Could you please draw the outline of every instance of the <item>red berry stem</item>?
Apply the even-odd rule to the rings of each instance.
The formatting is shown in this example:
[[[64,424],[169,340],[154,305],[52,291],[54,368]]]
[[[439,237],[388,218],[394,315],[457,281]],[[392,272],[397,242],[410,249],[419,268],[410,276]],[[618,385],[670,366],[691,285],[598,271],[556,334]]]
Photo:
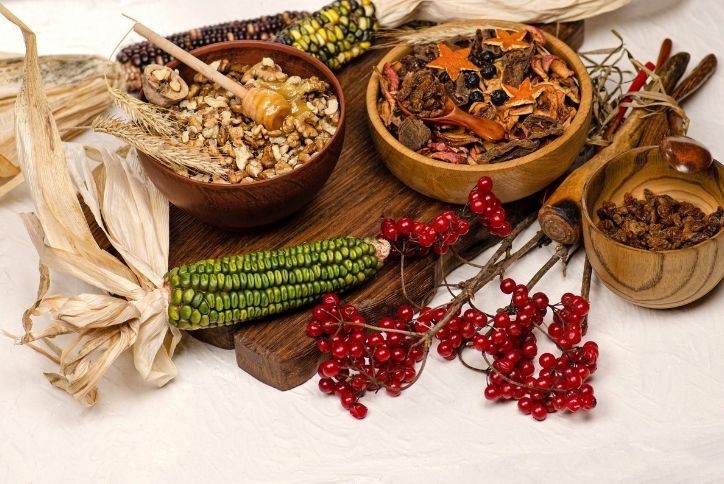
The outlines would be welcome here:
[[[448,210],[443,212],[428,223],[417,221],[409,217],[402,217],[396,220],[390,218],[382,220],[378,237],[388,241],[392,246],[394,252],[401,256],[411,257],[415,256],[422,257],[432,253],[436,255],[444,254],[465,235],[469,232],[471,223],[477,221],[485,227],[490,234],[501,237],[509,235],[512,229],[506,218],[506,214],[501,202],[493,193],[493,181],[488,177],[481,177],[469,194],[469,206],[471,214],[467,214],[465,207],[459,212]]]

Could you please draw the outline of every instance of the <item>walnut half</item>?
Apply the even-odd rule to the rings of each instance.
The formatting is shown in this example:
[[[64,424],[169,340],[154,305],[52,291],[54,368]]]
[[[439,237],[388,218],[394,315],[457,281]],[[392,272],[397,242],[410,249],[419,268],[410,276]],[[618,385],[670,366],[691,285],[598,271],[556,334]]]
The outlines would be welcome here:
[[[173,70],[168,67],[155,64],[150,64],[144,68],[142,81],[143,85],[143,92],[147,100],[152,103],[162,107],[167,107],[178,104],[187,96],[189,89],[185,81],[179,76],[178,72]]]

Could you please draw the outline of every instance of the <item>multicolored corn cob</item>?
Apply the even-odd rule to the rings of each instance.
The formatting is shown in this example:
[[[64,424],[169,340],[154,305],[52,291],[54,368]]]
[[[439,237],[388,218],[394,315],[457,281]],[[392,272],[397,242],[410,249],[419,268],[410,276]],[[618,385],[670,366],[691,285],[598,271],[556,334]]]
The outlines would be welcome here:
[[[370,48],[374,33],[378,28],[378,24],[375,14],[375,8],[371,0],[336,0],[318,11],[302,18],[293,23],[280,32],[276,37],[276,41],[293,46],[319,59],[333,69],[338,69]]]
[[[168,309],[169,323],[181,329],[192,330],[224,326],[261,318],[313,303],[327,292],[339,292],[352,288],[375,275],[389,253],[389,245],[386,241],[351,237],[339,237],[277,250],[270,250],[235,256],[204,260],[172,269],[166,277],[170,291],[170,301]]]

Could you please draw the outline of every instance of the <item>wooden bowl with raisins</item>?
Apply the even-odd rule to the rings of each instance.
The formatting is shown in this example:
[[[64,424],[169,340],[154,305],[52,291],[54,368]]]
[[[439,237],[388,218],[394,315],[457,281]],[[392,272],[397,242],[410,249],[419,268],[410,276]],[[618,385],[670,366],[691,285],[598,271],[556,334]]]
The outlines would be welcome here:
[[[467,194],[481,175],[493,178],[496,195],[504,202],[511,202],[539,192],[563,174],[571,165],[585,142],[591,119],[592,86],[586,69],[574,50],[557,38],[530,26],[509,22],[489,20],[457,21],[475,33],[459,41],[436,44],[400,45],[392,49],[379,63],[368,84],[366,102],[372,139],[385,164],[398,179],[420,193],[445,202],[463,204],[467,202]],[[505,135],[500,139],[500,129],[487,137],[463,123],[459,127],[429,119],[431,115],[439,117],[451,99],[457,109],[474,118],[483,118],[504,127]]]
[[[626,152],[612,159],[592,175],[585,185],[582,200],[583,235],[587,255],[598,278],[614,293],[637,305],[650,308],[673,308],[693,302],[710,292],[724,277],[724,173],[724,166],[716,161],[705,171],[697,173],[682,173],[672,168],[662,157],[658,147],[643,147]]]

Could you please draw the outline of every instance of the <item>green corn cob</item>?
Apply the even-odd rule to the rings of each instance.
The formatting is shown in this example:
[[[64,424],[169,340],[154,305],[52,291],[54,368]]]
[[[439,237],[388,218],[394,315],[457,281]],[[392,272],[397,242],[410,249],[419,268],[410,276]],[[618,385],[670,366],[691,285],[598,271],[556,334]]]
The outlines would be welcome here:
[[[166,276],[170,292],[168,312],[169,322],[180,329],[195,330],[235,324],[265,317],[313,303],[326,292],[340,292],[356,286],[375,275],[389,252],[389,245],[384,241],[351,237],[339,237],[282,249],[263,251],[242,255],[203,260],[171,269]]]
[[[370,48],[374,33],[378,28],[378,24],[375,14],[375,8],[371,0],[336,0],[312,14],[301,18],[288,26],[278,33],[275,39],[278,42],[293,46],[317,58],[334,70],[341,67]]]

